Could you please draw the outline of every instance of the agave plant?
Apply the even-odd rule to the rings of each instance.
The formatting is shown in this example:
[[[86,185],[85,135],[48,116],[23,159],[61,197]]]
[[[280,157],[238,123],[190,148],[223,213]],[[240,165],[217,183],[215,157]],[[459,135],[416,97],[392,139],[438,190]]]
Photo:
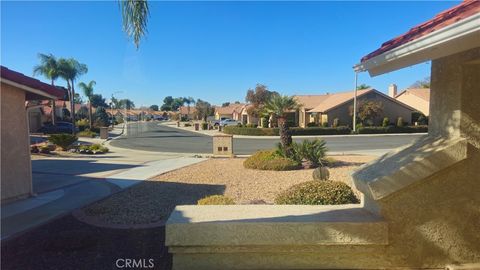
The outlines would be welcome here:
[[[325,156],[327,151],[326,145],[325,147],[326,142],[324,140],[318,139],[314,139],[316,140],[308,141],[310,140],[305,140],[300,144],[297,146],[293,148],[298,150],[295,151],[299,151],[302,158],[312,163],[313,166],[317,166],[322,165],[322,160]]]

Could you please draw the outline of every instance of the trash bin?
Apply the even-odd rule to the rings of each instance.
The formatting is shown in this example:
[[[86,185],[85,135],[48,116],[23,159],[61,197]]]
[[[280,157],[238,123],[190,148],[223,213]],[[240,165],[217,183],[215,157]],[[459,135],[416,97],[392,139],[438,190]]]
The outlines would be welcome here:
[[[199,123],[195,123],[194,125],[195,131],[198,131],[199,129]]]
[[[177,121],[177,127],[180,127],[180,123],[181,122]]]
[[[103,139],[108,139],[108,129],[110,128],[106,127],[100,127],[100,138]]]

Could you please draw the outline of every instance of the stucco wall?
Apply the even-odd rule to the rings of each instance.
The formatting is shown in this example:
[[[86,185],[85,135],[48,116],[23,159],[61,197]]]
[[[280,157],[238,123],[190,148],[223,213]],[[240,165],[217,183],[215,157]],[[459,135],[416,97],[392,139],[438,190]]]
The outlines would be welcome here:
[[[32,192],[30,155],[29,151],[28,136],[28,127],[25,106],[25,91],[2,83],[0,88],[1,102],[1,200],[7,200],[21,196],[26,196]]]
[[[429,115],[429,102],[415,95],[410,93],[407,91],[396,98],[397,100],[406,104],[416,109],[420,112],[427,116]]]
[[[384,117],[388,117],[391,123],[396,123],[398,117],[402,117],[404,122],[411,123],[411,116],[412,110],[409,109],[385,97],[373,92],[365,95],[357,99],[358,104],[364,101],[377,101],[382,103],[383,107],[383,111],[381,115],[374,121],[375,125],[381,125]],[[353,100],[347,103],[332,110],[328,112],[327,111],[329,126],[331,126],[335,118],[338,118],[340,122],[340,125],[347,125],[352,126],[352,116],[350,116],[350,107],[353,107]]]

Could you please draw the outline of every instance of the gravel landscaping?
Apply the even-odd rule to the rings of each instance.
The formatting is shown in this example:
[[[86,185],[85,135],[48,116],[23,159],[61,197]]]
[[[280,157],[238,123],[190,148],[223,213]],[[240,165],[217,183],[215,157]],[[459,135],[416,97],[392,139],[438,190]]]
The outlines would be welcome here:
[[[93,204],[84,209],[84,213],[88,217],[94,218],[101,222],[112,224],[123,224],[127,225],[152,223],[159,224],[165,221],[175,206],[181,204],[196,204],[199,199],[209,195],[222,194],[233,198],[237,204],[257,204],[261,203],[272,204],[276,195],[294,184],[312,180],[312,169],[288,171],[262,171],[243,168],[243,157],[233,159],[213,159],[160,175],[101,201]],[[371,156],[332,156],[337,161],[330,169],[330,180],[344,182],[351,186],[351,180],[350,175],[352,170],[375,158]],[[359,191],[353,190],[357,196]]]

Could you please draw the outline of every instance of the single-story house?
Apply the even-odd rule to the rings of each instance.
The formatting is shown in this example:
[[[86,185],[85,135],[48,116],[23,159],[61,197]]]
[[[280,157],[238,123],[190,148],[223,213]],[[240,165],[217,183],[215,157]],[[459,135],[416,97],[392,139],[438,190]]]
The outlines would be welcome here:
[[[395,99],[406,104],[427,116],[429,115],[430,97],[430,88],[408,88],[403,91],[395,96]]]
[[[32,185],[32,178],[30,154],[29,123],[27,102],[42,100],[54,100],[64,98],[64,91],[60,88],[47,84],[35,79],[1,66],[0,79],[1,135],[1,201],[10,201],[18,198],[30,196],[33,192]]]
[[[309,96],[311,100],[299,109],[299,117],[298,122],[300,127],[306,127],[309,123],[333,125],[334,120],[338,119],[339,125],[343,125],[352,126],[353,119],[352,114],[354,95],[354,91],[344,92],[320,95],[313,97]],[[410,123],[412,114],[415,109],[373,88],[357,90],[357,105],[360,106],[368,101],[373,101],[382,105],[382,113],[372,121],[374,125],[380,125],[384,117],[388,117],[393,124],[400,116],[404,122]],[[298,102],[305,101],[305,96],[297,96]],[[317,104],[312,102],[317,100]]]
[[[196,108],[192,106],[181,106],[177,111],[178,115],[179,113],[180,118],[185,118],[188,120],[196,120],[197,118],[195,114],[196,112]]]
[[[241,108],[237,121],[239,121],[243,124],[259,124],[259,117],[256,116],[251,113],[251,108],[252,110],[253,106],[252,104],[246,104]]]
[[[231,104],[227,106],[219,106],[215,108],[215,119],[218,120],[222,118],[226,118],[233,119],[240,121],[241,116],[240,118],[241,111],[245,104],[239,103],[234,103],[236,104]]]

